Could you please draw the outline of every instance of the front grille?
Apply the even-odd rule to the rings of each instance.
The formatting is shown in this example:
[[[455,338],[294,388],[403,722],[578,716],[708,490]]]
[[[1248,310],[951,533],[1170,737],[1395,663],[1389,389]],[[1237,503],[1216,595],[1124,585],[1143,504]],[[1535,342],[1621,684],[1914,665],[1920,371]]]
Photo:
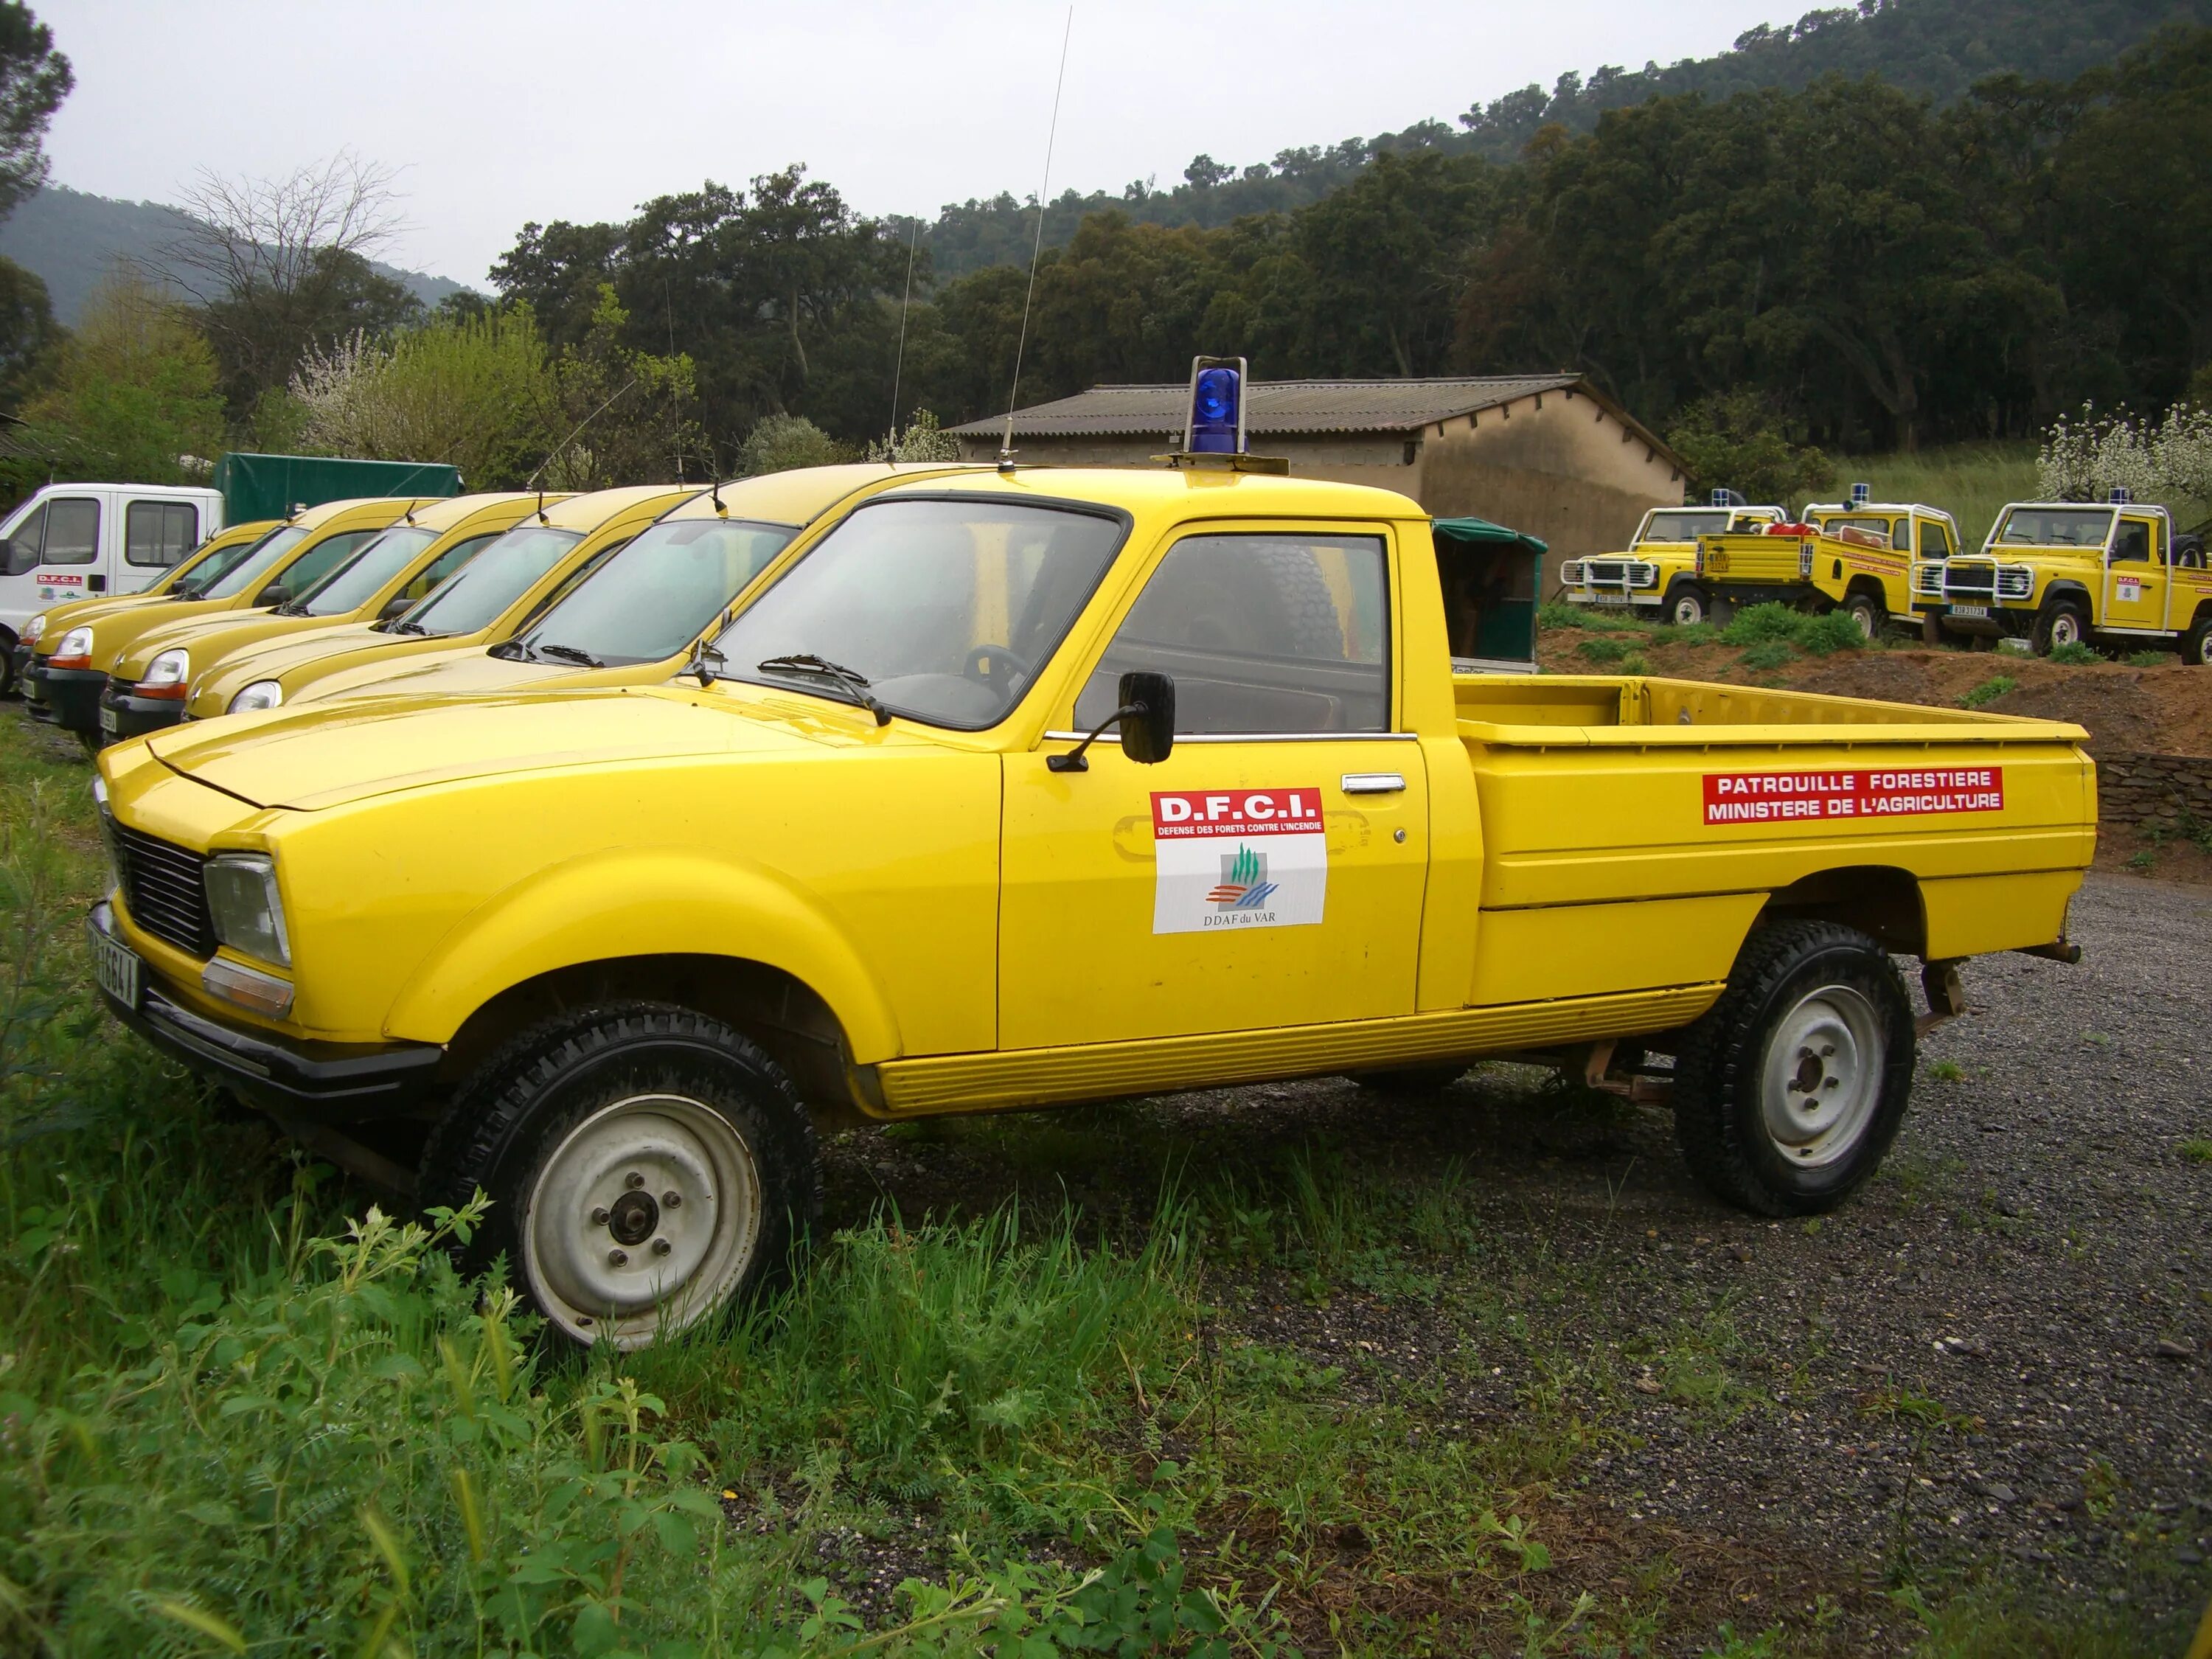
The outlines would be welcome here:
[[[1995,579],[1995,568],[1987,564],[1953,565],[1947,566],[1944,577],[1944,586],[1947,592],[1972,596],[1988,596],[1993,592]]]
[[[146,932],[199,958],[212,957],[216,947],[204,882],[204,857],[116,823],[112,829],[120,887],[131,917]]]

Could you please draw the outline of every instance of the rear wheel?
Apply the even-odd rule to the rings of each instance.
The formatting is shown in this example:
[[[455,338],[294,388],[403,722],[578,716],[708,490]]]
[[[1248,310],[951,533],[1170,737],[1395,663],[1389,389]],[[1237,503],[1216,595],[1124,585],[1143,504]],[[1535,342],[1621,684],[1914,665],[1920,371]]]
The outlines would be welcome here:
[[[1709,622],[1711,615],[1711,600],[1705,590],[1695,584],[1683,584],[1675,589],[1667,603],[1667,619],[1674,625],[1689,626]]]
[[[819,1176],[811,1125],[784,1074],[765,1054],[728,1025],[678,1006],[631,1002],[586,1008],[557,1017],[521,1035],[484,1065],[464,1089],[424,1149],[419,1191],[424,1206],[460,1206],[481,1188],[494,1201],[484,1224],[463,1252],[464,1266],[477,1272],[504,1254],[523,1292],[562,1339],[579,1346],[603,1341],[626,1351],[724,1317],[783,1269],[819,1210]]]
[[[1930,648],[1940,648],[1945,643],[1945,637],[1940,617],[1936,613],[1929,612],[1922,617],[1921,631],[1923,644]]]
[[[1774,1216],[1812,1214],[1832,1208],[1871,1176],[1897,1133],[1909,1100],[1916,1045],[1911,1007],[1898,974],[1877,942],[1856,930],[1827,921],[1790,921],[1761,927],[1747,942],[1716,1006],[1691,1028],[1678,1055],[1674,1099],[1678,1143],[1692,1173],[1716,1194],[1748,1211]]]
[[[1848,595],[1843,608],[1857,627],[1863,638],[1871,643],[1881,637],[1887,616],[1883,606],[1870,595],[1862,592]]]
[[[2086,645],[2089,630],[2088,613],[2080,599],[2069,596],[2051,599],[2037,616],[2031,634],[2031,645],[2036,654],[2048,656],[2053,649],[2067,645]]]
[[[2212,611],[2199,616],[2184,635],[2181,649],[2182,660],[2186,664],[2196,665],[2212,664]]]

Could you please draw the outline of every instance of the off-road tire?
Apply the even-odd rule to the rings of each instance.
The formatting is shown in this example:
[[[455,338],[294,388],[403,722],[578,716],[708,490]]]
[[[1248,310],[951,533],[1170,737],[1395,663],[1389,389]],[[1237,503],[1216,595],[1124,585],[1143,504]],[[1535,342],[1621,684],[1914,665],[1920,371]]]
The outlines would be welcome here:
[[[527,1237],[529,1198],[547,1163],[579,1128],[629,1098],[658,1096],[682,1098],[733,1127],[750,1157],[757,1187],[757,1231],[741,1273],[712,1304],[690,1312],[689,1328],[709,1328],[781,1279],[803,1251],[821,1209],[821,1168],[811,1121],[783,1072],[757,1047],[725,1023],[676,1006],[633,1001],[589,1006],[562,1013],[523,1031],[489,1056],[460,1090],[423,1146],[416,1196],[422,1208],[462,1206],[480,1188],[494,1200],[484,1224],[455,1255],[464,1272],[480,1273],[503,1255],[513,1282],[542,1315],[557,1346],[586,1346],[594,1335],[564,1319],[557,1298],[534,1280]],[[612,1338],[625,1349],[647,1345],[653,1334],[626,1330]],[[733,1194],[725,1192],[717,1218],[735,1213]]]
[[[2089,644],[2090,622],[2087,609],[2079,599],[2069,595],[2051,599],[2037,615],[2031,633],[2031,647],[2036,655],[2047,657],[2057,644],[2069,643]]]
[[[1869,645],[1880,642],[1888,615],[1882,605],[1869,595],[1862,592],[1849,595],[1841,607],[1856,623]]]
[[[1674,1102],[1677,1141],[1690,1171],[1717,1197],[1754,1213],[1779,1217],[1815,1214],[1834,1208],[1872,1176],[1899,1131],[1909,1102],[1915,1061],[1915,1025],[1911,1002],[1894,966],[1877,942],[1855,929],[1825,921],[1792,920],[1763,925],[1746,941],[1716,1006],[1689,1029],[1677,1058]],[[1795,1164],[1768,1127],[1769,1048],[1784,1021],[1795,1018],[1814,992],[1841,988],[1862,998],[1881,1035],[1881,1053],[1864,1071],[1872,1087],[1870,1103],[1852,1139],[1841,1144],[1833,1159],[1812,1169]]]
[[[1713,601],[1707,591],[1696,582],[1680,583],[1668,594],[1664,606],[1664,620],[1671,625],[1689,626],[1711,622],[1713,616]]]
[[[1413,1099],[1434,1095],[1454,1084],[1468,1071],[1467,1064],[1438,1064],[1347,1074],[1348,1079],[1361,1087],[1395,1099]]]
[[[1299,655],[1340,660],[1345,654],[1345,638],[1335,601],[1312,550],[1305,548],[1262,545],[1259,550],[1261,562],[1268,571],[1275,599],[1284,610],[1291,641]]]
[[[2182,636],[2180,653],[2182,662],[2191,665],[2206,665],[2212,663],[2212,611],[2197,617]]]

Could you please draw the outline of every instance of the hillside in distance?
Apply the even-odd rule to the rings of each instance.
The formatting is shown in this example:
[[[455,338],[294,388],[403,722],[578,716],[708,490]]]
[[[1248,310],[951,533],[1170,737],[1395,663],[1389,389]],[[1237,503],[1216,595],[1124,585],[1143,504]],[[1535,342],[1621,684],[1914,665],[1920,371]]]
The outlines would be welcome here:
[[[56,317],[65,325],[75,325],[93,289],[122,261],[158,265],[161,250],[191,222],[180,210],[159,204],[117,200],[58,186],[47,186],[22,203],[0,225],[0,254],[33,272],[46,283]],[[378,272],[402,283],[429,307],[464,286],[455,281],[375,264]]]
[[[1246,215],[1295,210],[1340,188],[1381,151],[1432,149],[1510,161],[1545,124],[1587,132],[1604,112],[1662,96],[1693,93],[1716,99],[1760,88],[1801,88],[1824,76],[1877,76],[1908,92],[1947,103],[1989,76],[2012,71],[2031,79],[2065,80],[2113,58],[2167,24],[2212,25],[2212,0],[1858,0],[1856,4],[1808,11],[1794,24],[1752,27],[1726,53],[1631,70],[1616,64],[1563,73],[1549,92],[1534,83],[1445,120],[1425,118],[1398,132],[1282,150],[1271,161],[1233,165],[1201,154],[1171,188],[1137,179],[1119,193],[1064,191],[1045,210],[1044,240],[1063,246],[1085,215],[1114,209],[1136,222],[1214,228]],[[994,198],[949,204],[922,231],[939,279],[994,264],[1026,263],[1034,231],[1034,204],[1004,192]]]

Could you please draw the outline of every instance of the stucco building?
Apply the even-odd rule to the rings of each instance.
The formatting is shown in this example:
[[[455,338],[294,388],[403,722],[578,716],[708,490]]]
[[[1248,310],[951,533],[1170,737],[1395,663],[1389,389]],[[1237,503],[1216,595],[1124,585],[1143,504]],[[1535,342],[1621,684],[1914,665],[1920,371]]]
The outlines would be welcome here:
[[[1409,495],[1435,516],[1477,516],[1543,538],[1555,553],[1567,556],[1620,548],[1648,507],[1681,504],[1685,476],[1680,457],[1577,374],[1553,374],[1395,380],[1305,380],[1251,384],[1248,390],[1247,441],[1254,453],[1287,457],[1291,474],[1380,485]],[[1107,386],[1015,412],[1014,445],[1021,461],[1071,465],[1139,465],[1181,444],[1188,387],[1177,385]],[[952,428],[964,459],[987,460],[997,456],[1006,424],[1002,416]]]

